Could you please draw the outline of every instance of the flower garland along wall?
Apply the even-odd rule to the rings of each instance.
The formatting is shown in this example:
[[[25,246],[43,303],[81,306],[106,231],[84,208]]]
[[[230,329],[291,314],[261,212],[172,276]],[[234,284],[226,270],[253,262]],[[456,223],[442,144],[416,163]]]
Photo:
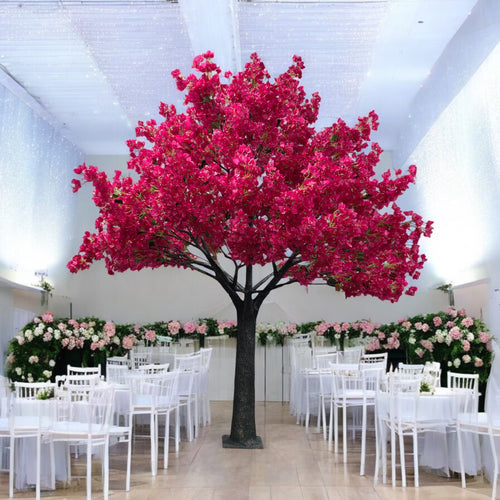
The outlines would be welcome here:
[[[487,381],[492,361],[492,337],[483,321],[468,316],[465,311],[451,308],[446,311],[402,319],[394,323],[378,325],[366,320],[349,323],[331,323],[320,321],[299,324],[287,323],[260,323],[257,327],[257,340],[261,345],[272,344],[284,345],[285,339],[300,333],[312,332],[340,348],[363,343],[367,352],[388,352],[397,353],[409,363],[423,363],[430,361],[439,361],[443,369],[466,373],[478,373],[482,382]],[[121,325],[95,318],[71,319],[56,319],[48,312],[26,325],[10,342],[7,360],[7,376],[13,381],[43,381],[53,379],[59,360],[68,354],[79,352],[82,366],[94,366],[105,361],[106,357],[125,354],[137,344],[142,343],[153,345],[165,340],[175,340],[185,337],[202,339],[206,336],[236,335],[236,323],[231,321],[221,321],[211,318],[200,319],[196,322],[162,321],[141,326],[129,324]]]

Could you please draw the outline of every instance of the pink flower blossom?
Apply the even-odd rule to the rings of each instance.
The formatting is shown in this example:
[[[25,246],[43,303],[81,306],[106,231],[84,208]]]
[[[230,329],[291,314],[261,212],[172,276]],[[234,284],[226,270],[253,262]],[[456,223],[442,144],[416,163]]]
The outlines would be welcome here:
[[[424,339],[420,341],[420,343],[424,349],[428,350],[428,351],[432,352],[433,350],[434,345],[433,344],[430,340],[426,339]]]
[[[37,317],[36,316],[33,320],[33,321],[35,324],[39,324],[41,321],[41,319]]]
[[[467,340],[463,340],[462,343],[463,348],[464,352],[466,352],[470,351],[471,345],[470,347],[470,342]]]
[[[472,318],[468,317],[467,317],[463,319],[462,320],[461,322],[462,326],[469,328],[468,327],[472,326],[474,322]]]
[[[153,330],[146,330],[144,336],[147,341],[154,342],[156,338],[156,332]]]
[[[53,317],[53,313],[50,311],[48,311],[42,314],[42,321],[45,323],[52,323],[54,318]]]
[[[130,334],[122,338],[122,347],[128,350],[132,349],[135,343],[136,339],[136,337],[132,334]]]
[[[487,332],[480,332],[479,334],[479,338],[481,342],[486,344],[490,339],[490,337]]]
[[[449,307],[447,311],[449,315],[453,318],[455,318],[457,315],[457,310],[455,308],[451,307]]]
[[[450,331],[449,333],[451,338],[455,340],[461,339],[462,333],[458,327],[456,326],[454,326]]]
[[[185,322],[183,326],[184,332],[187,334],[191,334],[195,332],[197,327],[197,326],[195,323],[191,322]]]
[[[176,335],[179,333],[181,326],[181,324],[177,321],[170,321],[167,326],[169,331],[171,335]]]
[[[412,325],[411,326],[411,322],[407,321],[404,321],[402,324],[403,327],[408,330],[410,329]]]
[[[110,337],[114,336],[115,332],[115,324],[112,322],[106,322],[104,326],[104,331],[106,335],[106,336]]]
[[[442,324],[442,318],[438,316],[435,316],[433,319],[433,323],[436,328]]]
[[[430,328],[428,324],[427,323],[423,323],[422,326],[422,330],[423,332],[427,332],[429,329]]]
[[[454,321],[449,321],[446,323],[446,327],[449,328],[453,328],[455,325]]]
[[[207,332],[207,325],[204,323],[203,323],[197,326],[197,333],[200,334],[205,335]]]
[[[482,367],[483,365],[484,364],[482,359],[478,357],[475,357],[474,364],[475,367]]]
[[[415,325],[414,324],[416,330],[422,330],[422,326],[423,326],[421,322],[416,322]]]
[[[43,336],[43,340],[46,342],[50,341],[52,339],[52,335],[51,332],[45,331],[47,332],[44,332]]]
[[[375,338],[366,346],[366,350],[369,351],[375,351],[380,350],[380,343],[378,338]]]

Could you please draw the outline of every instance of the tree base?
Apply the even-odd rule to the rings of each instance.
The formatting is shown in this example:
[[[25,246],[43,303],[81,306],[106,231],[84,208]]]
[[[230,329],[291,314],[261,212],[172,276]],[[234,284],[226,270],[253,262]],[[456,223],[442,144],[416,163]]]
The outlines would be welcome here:
[[[222,447],[232,449],[262,449],[264,448],[262,440],[260,436],[256,436],[255,438],[244,441],[235,441],[231,439],[230,435],[222,435]]]

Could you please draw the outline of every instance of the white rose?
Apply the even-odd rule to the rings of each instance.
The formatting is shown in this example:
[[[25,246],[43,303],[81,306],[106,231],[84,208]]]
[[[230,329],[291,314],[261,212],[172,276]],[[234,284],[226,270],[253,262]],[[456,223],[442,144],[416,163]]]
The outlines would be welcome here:
[[[21,375],[22,374],[22,370],[21,367],[17,367],[16,366],[15,371],[17,375]]]
[[[55,340],[59,340],[61,336],[61,334],[59,330],[55,330],[54,334],[54,338]]]
[[[475,338],[473,333],[471,332],[470,331],[467,335],[467,340],[470,342],[472,342],[474,339]]]
[[[52,367],[54,367],[56,363],[55,364],[55,360],[51,359],[49,362],[49,366]]]
[[[409,344],[415,344],[416,342],[416,341],[415,337],[411,336],[410,336],[408,340]]]
[[[461,360],[458,358],[456,358],[453,362],[453,366],[456,368],[458,368],[461,364]]]
[[[471,361],[471,356],[467,354],[466,354],[462,356],[462,361],[463,359],[464,363],[470,363]]]
[[[52,372],[48,370],[44,370],[43,373],[43,374],[46,378],[50,378],[52,374]]]

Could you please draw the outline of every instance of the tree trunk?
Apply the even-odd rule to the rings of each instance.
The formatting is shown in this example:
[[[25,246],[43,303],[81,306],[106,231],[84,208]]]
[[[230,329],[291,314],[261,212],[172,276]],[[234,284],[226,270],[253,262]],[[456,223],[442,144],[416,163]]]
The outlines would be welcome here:
[[[237,309],[237,335],[236,358],[234,385],[233,410],[231,429],[231,434],[223,436],[223,448],[263,448],[261,437],[256,435],[255,412],[255,345],[256,325],[258,310],[250,294],[246,295],[241,307]]]

